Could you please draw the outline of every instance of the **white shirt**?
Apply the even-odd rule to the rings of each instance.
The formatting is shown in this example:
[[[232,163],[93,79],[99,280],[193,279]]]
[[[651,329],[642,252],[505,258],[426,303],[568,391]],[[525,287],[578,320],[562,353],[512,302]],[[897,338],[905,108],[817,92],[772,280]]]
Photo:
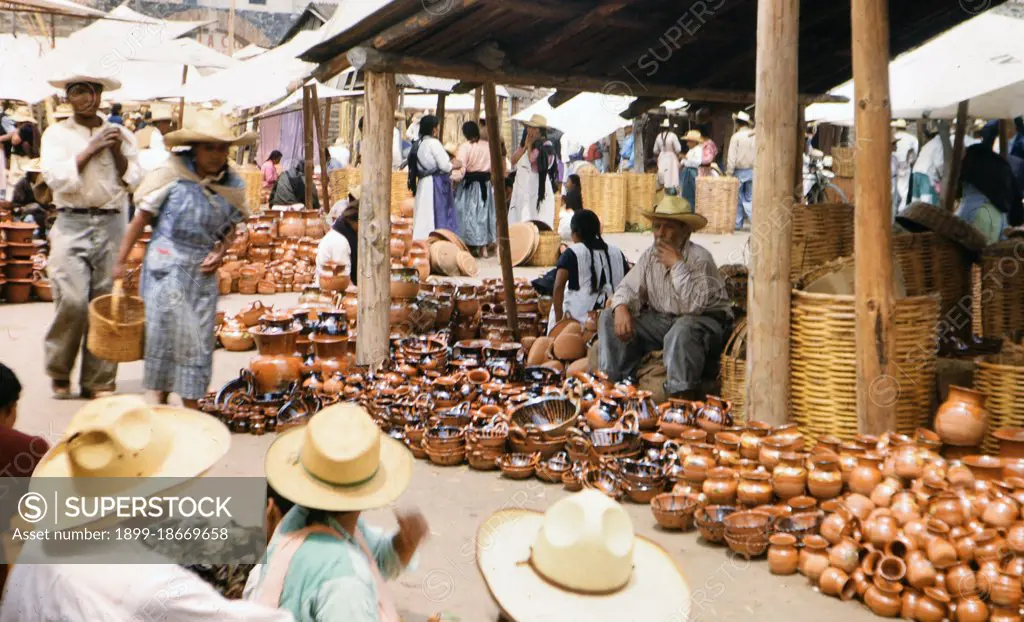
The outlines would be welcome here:
[[[731,138],[728,152],[727,173],[732,175],[736,169],[753,169],[756,156],[756,146],[754,130],[746,127],[737,131]]]
[[[111,125],[105,121],[98,128],[90,128],[80,125],[72,117],[49,127],[43,134],[41,146],[41,165],[43,177],[53,192],[53,200],[56,207],[98,208],[122,211],[126,211],[129,204],[129,192],[133,191],[140,181],[144,173],[139,163],[134,137],[125,127],[117,126],[124,139],[120,147],[129,164],[123,177],[119,177],[113,155],[109,150],[105,150],[93,157],[79,173],[75,159],[87,146],[92,137]]]
[[[417,153],[418,168],[421,173],[439,171],[445,173],[450,173],[452,169],[451,160],[440,141],[432,137],[424,137],[421,141]]]
[[[170,156],[170,152],[166,149],[162,135],[155,127],[150,137],[150,147],[139,152],[139,166],[146,172],[153,170],[165,162]]]
[[[402,145],[401,132],[396,126],[393,130],[393,138],[392,151],[393,169],[397,170],[400,168],[403,160],[402,153]]]
[[[895,150],[898,163],[901,169],[906,165],[912,164],[919,150],[919,142],[916,137],[904,131],[897,131],[894,136],[897,138]]]
[[[34,565],[16,565],[8,579],[0,612],[0,622],[139,622],[143,621],[180,622],[292,622],[294,618],[290,612],[268,608],[253,602],[226,599],[211,586],[196,575],[175,564],[154,564],[138,565],[38,564]]]
[[[937,180],[941,178],[944,170],[944,153],[941,138],[937,135],[923,145],[913,168],[913,172],[925,174],[932,180]]]
[[[326,263],[331,262],[345,267],[345,272],[348,273],[351,263],[351,257],[352,249],[346,237],[332,228],[321,240],[319,244],[316,259],[317,275],[321,274]]]

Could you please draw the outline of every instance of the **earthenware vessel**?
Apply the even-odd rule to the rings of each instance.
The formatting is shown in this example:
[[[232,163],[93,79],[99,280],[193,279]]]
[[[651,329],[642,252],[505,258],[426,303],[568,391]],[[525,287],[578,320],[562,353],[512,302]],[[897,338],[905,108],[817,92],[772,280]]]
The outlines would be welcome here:
[[[873,503],[867,496],[856,493],[850,493],[843,501],[843,505],[856,517],[862,521],[866,521],[871,513],[876,509]]]
[[[975,575],[979,593],[986,598],[990,597],[993,587],[999,582],[1002,571],[1000,560],[987,560],[978,563],[978,568]]]
[[[854,583],[857,597],[863,599],[864,595],[871,584],[870,580],[860,567],[852,572],[850,576]]]
[[[726,431],[719,431],[715,436],[715,447],[718,464],[725,466],[732,466],[738,463],[740,459],[740,438],[738,434]]]
[[[894,517],[890,515],[876,515],[864,523],[864,537],[868,541],[878,550],[883,550],[888,543],[895,539],[899,532],[899,527],[898,523]]]
[[[926,522],[928,537],[926,552],[930,562],[939,570],[947,569],[955,564],[958,557],[956,549],[949,539],[949,527],[941,521],[936,519],[931,519]]]
[[[635,390],[627,398],[623,406],[623,411],[632,411],[637,413],[638,424],[641,432],[649,432],[657,429],[659,421],[659,413],[650,391]]]
[[[843,480],[839,465],[839,460],[836,456],[819,454],[810,458],[811,466],[807,474],[807,488],[811,495],[817,499],[824,500],[835,498],[842,492]]]
[[[824,570],[819,579],[819,587],[822,594],[839,598],[844,601],[851,600],[856,594],[856,585],[846,572],[836,567],[829,567]]]
[[[914,550],[908,554],[905,559],[906,567],[906,580],[913,587],[919,590],[935,585],[938,572],[928,559],[926,553],[921,550]]]
[[[861,546],[851,538],[845,537],[829,549],[829,561],[832,566],[839,569],[848,574],[852,572],[859,567]]]
[[[919,507],[914,494],[909,492],[904,491],[896,494],[893,498],[889,507],[893,515],[902,526],[915,519],[920,517]]]
[[[874,614],[883,617],[895,617],[899,615],[902,608],[902,601],[901,597],[902,585],[888,581],[877,575],[864,596],[864,601]]]
[[[800,573],[813,583],[817,584],[823,572],[829,567],[828,546],[828,541],[819,536],[810,535],[803,539],[803,547],[800,551],[798,568]]]
[[[976,574],[967,563],[962,562],[953,565],[947,569],[944,575],[944,582],[945,588],[952,598],[959,599],[976,593],[978,588]]]
[[[725,539],[731,551],[748,559],[763,555],[769,546],[769,537],[773,518],[770,514],[754,510],[747,511],[737,511],[725,517]]]
[[[991,622],[1020,622],[1021,618],[1017,607],[1004,607],[992,606],[988,620]]]
[[[987,526],[1006,530],[1013,524],[1018,517],[1019,508],[1013,500],[1006,496],[998,496],[990,501],[984,511],[982,516],[982,520]]]
[[[965,447],[977,446],[981,444],[988,423],[989,415],[985,408],[985,395],[978,391],[954,385],[950,386],[947,400],[939,407],[935,417],[935,429],[944,444]]]
[[[712,445],[702,443],[691,446],[691,453],[684,458],[683,463],[683,477],[687,480],[694,483],[702,483],[707,478],[707,474],[710,469],[714,468],[715,464]]]
[[[871,492],[869,497],[877,507],[889,507],[893,497],[898,491],[902,489],[902,485],[900,481],[893,477],[885,477]]]
[[[698,409],[696,413],[696,419],[697,423],[701,428],[710,433],[718,432],[722,429],[733,425],[733,418],[731,414],[731,403],[716,396],[709,395],[703,407]]]
[[[732,469],[727,467],[716,467],[707,471],[707,478],[703,483],[702,489],[710,504],[721,505],[735,505],[737,489],[739,484],[736,472]]]
[[[771,432],[772,426],[766,422],[758,421],[749,421],[740,436],[741,443],[740,450],[741,457],[745,459],[754,460],[758,459],[761,443],[763,439]]]
[[[658,495],[650,501],[651,510],[659,526],[664,529],[680,530],[687,531],[693,528],[693,522],[694,514],[700,504],[699,497],[695,495],[668,493],[663,493]]]
[[[808,473],[804,465],[805,455],[799,453],[788,452],[780,454],[779,462],[772,472],[772,483],[774,492],[780,499],[785,500],[804,494]]]
[[[948,617],[951,598],[945,591],[932,587],[926,587],[922,589],[922,594],[918,601],[914,613],[914,619],[921,622],[940,622]]]
[[[796,547],[797,540],[793,535],[782,533],[775,533],[770,538],[770,546],[768,552],[768,560],[770,572],[776,575],[791,575],[796,572],[799,562],[799,554]]]
[[[844,538],[849,536],[853,533],[854,525],[854,518],[847,508],[843,507],[835,512],[828,514],[821,523],[820,530],[820,534],[829,542],[833,544],[837,544]]]
[[[766,471],[760,470],[755,470],[740,475],[740,480],[737,490],[737,498],[738,502],[746,506],[756,506],[770,503],[773,498],[773,491],[771,481],[771,474]]]
[[[977,594],[973,594],[957,599],[955,603],[955,613],[957,622],[985,622],[989,617],[989,611],[987,605]]]
[[[251,361],[250,367],[256,380],[257,388],[261,394],[280,393],[288,389],[289,385],[300,378],[302,359],[296,355],[296,342],[301,329],[295,328],[274,332],[275,329],[265,326],[255,326],[248,331],[254,338],[260,354]]]
[[[866,496],[870,496],[874,489],[882,480],[882,474],[879,467],[883,458],[874,452],[867,452],[858,458],[856,467],[850,474],[848,482],[849,489],[853,492],[861,494]]]

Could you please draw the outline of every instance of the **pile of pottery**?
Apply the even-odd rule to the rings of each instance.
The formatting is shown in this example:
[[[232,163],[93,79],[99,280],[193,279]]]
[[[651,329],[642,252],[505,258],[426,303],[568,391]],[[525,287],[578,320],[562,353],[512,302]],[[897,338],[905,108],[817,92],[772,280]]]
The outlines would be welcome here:
[[[231,246],[225,254],[224,261],[218,273],[218,283],[221,294],[235,293],[267,295],[284,292],[299,291],[314,280],[314,267],[318,245],[325,232],[322,216],[318,210],[270,210],[260,215],[250,217],[243,226],[238,227]]]
[[[531,345],[527,359],[527,365],[548,367],[558,371],[566,370],[569,374],[588,371],[589,367],[587,342],[592,335],[588,336],[583,326],[577,321],[567,318],[553,327],[550,333],[546,336],[537,337]]]
[[[0,223],[0,232],[3,236],[0,240],[0,298],[9,303],[23,303],[29,301],[32,295],[35,282],[35,266],[33,258],[39,253],[39,246],[32,240],[37,227],[34,223],[12,222]]]
[[[514,332],[509,326],[505,303],[505,291],[501,279],[488,278],[480,285],[461,285],[455,291],[455,302],[458,317],[453,329],[454,338],[460,341],[480,338],[495,342],[514,342]],[[515,283],[516,311],[516,324],[520,334],[519,341],[528,353],[538,337],[548,334],[548,319],[552,302],[550,297],[540,296],[528,281],[517,279]]]

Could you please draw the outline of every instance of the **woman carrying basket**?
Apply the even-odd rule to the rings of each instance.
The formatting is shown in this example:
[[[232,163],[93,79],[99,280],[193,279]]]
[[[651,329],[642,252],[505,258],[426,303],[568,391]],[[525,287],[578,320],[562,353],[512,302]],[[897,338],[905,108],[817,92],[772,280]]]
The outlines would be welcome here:
[[[123,240],[115,269],[115,278],[122,277],[127,256],[147,225],[152,225],[153,232],[143,265],[141,295],[145,302],[146,324],[144,386],[155,393],[159,403],[166,403],[171,392],[178,393],[187,408],[197,408],[199,399],[206,394],[211,376],[215,340],[214,329],[218,292],[216,272],[233,237],[235,228],[248,214],[243,180],[228,163],[228,151],[232,145],[252,143],[255,134],[234,135],[229,121],[213,113],[202,113],[196,117],[190,127],[169,133],[165,138],[166,146],[189,146],[189,150],[173,155],[164,165],[148,174],[135,194],[136,214]]]

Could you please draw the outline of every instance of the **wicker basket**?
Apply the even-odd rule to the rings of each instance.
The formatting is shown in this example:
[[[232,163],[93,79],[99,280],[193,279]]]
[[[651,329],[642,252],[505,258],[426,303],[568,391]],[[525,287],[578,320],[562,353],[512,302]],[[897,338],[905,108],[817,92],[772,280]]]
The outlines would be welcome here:
[[[855,175],[855,153],[853,148],[843,147],[833,147],[831,151],[832,159],[832,170],[838,178],[853,178]]]
[[[650,227],[649,221],[642,215],[642,211],[651,209],[656,204],[657,180],[656,174],[650,173],[626,173],[626,223],[640,229],[646,229]]]
[[[900,267],[908,296],[917,296],[937,292],[940,296],[940,316],[949,323],[950,334],[967,338],[971,329],[970,318],[972,294],[971,283],[971,262],[969,254],[960,246],[935,233],[925,232],[921,233],[902,233],[894,236],[893,243],[895,258]]]
[[[556,265],[559,257],[559,247],[561,243],[561,239],[558,233],[550,231],[540,231],[538,244],[528,261],[528,265],[538,267],[548,267]]]
[[[722,176],[699,176],[696,181],[695,206],[695,211],[707,218],[708,224],[704,231],[708,233],[730,233],[735,230],[736,210],[739,197],[739,181],[736,177]]]
[[[94,356],[104,360],[120,363],[132,362],[142,359],[144,355],[145,323],[144,303],[141,298],[125,294],[122,280],[116,280],[112,294],[97,297],[89,304],[89,323],[87,339],[87,347]]]
[[[856,394],[855,296],[809,293],[795,288],[792,293],[791,338],[791,414],[803,434],[811,436],[833,435],[851,440],[858,432]],[[927,424],[934,398],[936,353],[938,336],[939,298],[937,294],[898,299],[895,304],[894,323],[894,378],[898,391],[895,396],[896,431],[908,434]],[[833,262],[815,272],[822,274],[848,266],[850,259]],[[815,276],[807,276],[802,282],[812,282]]]
[[[390,212],[393,217],[401,217],[401,205],[404,200],[413,197],[412,193],[408,188],[408,171],[393,171],[391,178],[391,191]]]
[[[719,270],[720,274],[725,284],[726,292],[735,311],[742,315],[746,313],[748,295],[747,291],[749,275],[749,270],[744,264],[729,264],[722,266]]]
[[[981,323],[981,335],[987,338],[999,338],[1005,336],[1017,342],[1020,331],[1024,331],[1024,269],[1021,265],[1021,259],[1024,259],[1024,240],[1010,240],[987,247],[982,254],[982,265],[975,282],[975,307],[980,311]]]
[[[349,186],[349,177],[346,169],[339,169],[329,173],[329,198],[332,206],[340,200],[347,199]]]
[[[974,379],[975,388],[987,395],[986,408],[991,414],[982,451],[987,454],[998,454],[999,440],[993,437],[993,432],[1003,427],[1024,427],[1024,358],[1016,354],[1003,354],[978,358]]]
[[[737,422],[746,422],[745,405],[747,323],[745,318],[737,323],[725,346],[721,356],[720,367],[721,397],[732,404],[732,410]]]
[[[246,191],[246,200],[248,208],[252,214],[259,212],[262,207],[263,179],[262,173],[258,167],[250,164],[237,169],[240,176],[244,182]]]
[[[625,231],[626,217],[626,174],[617,173],[613,174],[580,174],[582,200],[585,208],[596,213],[601,220],[603,233],[617,233]]]
[[[841,257],[853,255],[854,235],[853,206],[842,204],[818,204],[813,206],[801,205],[794,205],[792,209],[792,230],[791,279],[795,281],[808,271]]]

